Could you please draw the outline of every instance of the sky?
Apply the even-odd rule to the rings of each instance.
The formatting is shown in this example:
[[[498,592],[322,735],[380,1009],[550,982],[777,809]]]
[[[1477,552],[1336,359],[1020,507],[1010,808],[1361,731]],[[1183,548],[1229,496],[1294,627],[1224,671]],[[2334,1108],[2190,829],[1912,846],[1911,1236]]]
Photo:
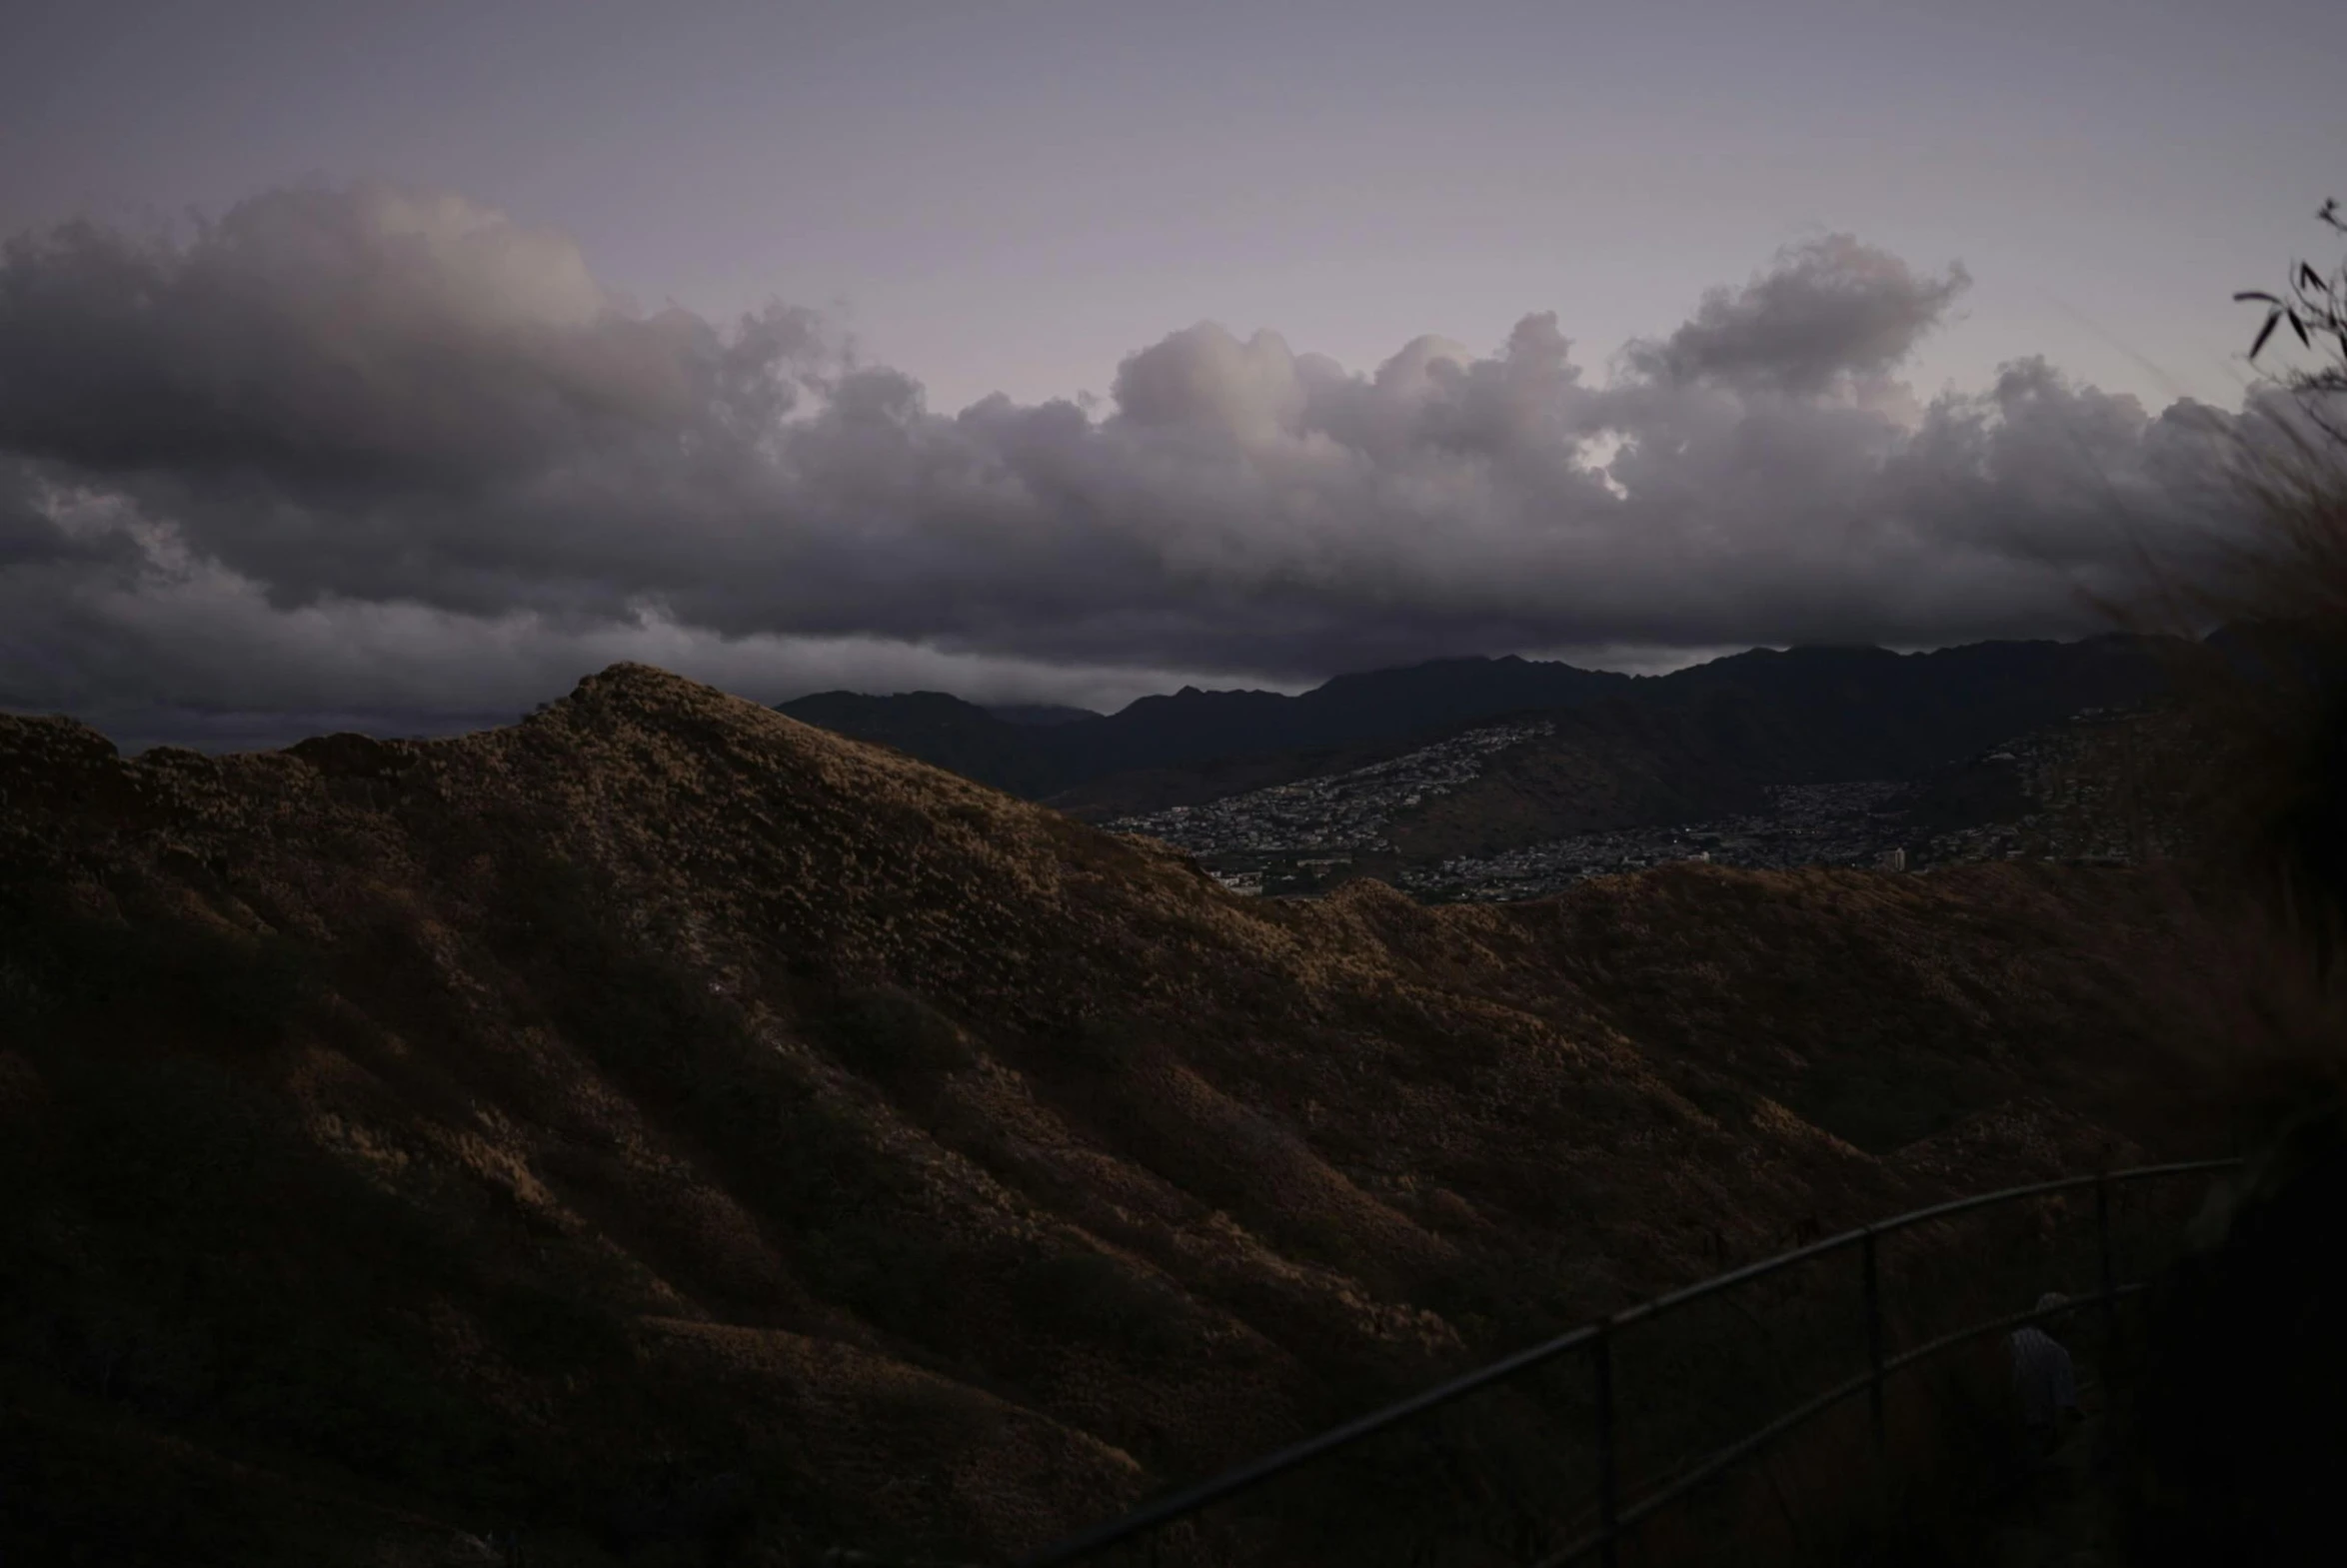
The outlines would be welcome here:
[[[1650,670],[1752,645],[1834,640],[1906,647],[2096,630],[2080,591],[2114,592],[2145,548],[2187,554],[2229,518],[2218,471],[2252,385],[2240,288],[2273,287],[2296,256],[2331,260],[2312,215],[2347,143],[2347,9],[2324,3],[794,3],[0,4],[0,709],[75,713],[127,744],[268,745],[327,728],[422,734],[504,720],[617,659],[644,659],[767,701],[838,687],[1106,707],[1182,685],[1302,688],[1335,673],[1460,654],[1531,653]]]

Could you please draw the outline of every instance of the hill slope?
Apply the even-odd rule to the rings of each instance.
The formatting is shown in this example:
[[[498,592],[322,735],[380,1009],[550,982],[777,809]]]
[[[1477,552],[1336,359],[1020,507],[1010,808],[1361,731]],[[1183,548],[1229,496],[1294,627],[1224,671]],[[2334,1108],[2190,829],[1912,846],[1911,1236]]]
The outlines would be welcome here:
[[[117,755],[69,722],[0,719],[0,1525],[30,1560],[72,1542],[116,1562],[460,1562],[469,1532],[527,1522],[548,1560],[586,1562],[658,1534],[743,1528],[786,1554],[835,1545],[1006,1553],[1591,1311],[1774,1247],[1789,1231],[2102,1156],[2136,1129],[2116,1096],[2127,1059],[2184,1026],[2164,984],[2192,970],[2162,898],[2140,877],[2002,866],[1927,878],[1673,870],[1518,906],[1426,909],[1371,882],[1310,904],[1232,898],[1185,860],[652,670],[618,666],[517,728],[431,744],[329,737],[269,756]]]
[[[2107,638],[2075,644],[1990,644],[1905,657],[1874,649],[1758,651],[1664,677],[1630,698],[1556,715],[1551,732],[1500,754],[1481,776],[1396,817],[1390,830],[1396,866],[1518,847],[1590,830],[1688,821],[1754,808],[1767,786],[1869,781],[1914,782],[2007,741],[2058,723],[2081,710],[2136,702],[2158,692],[2163,672],[2147,639]]]
[[[1873,648],[1758,650],[1649,679],[1516,659],[1463,659],[1337,678],[1296,698],[1261,692],[1185,692],[1141,700],[1120,712],[1036,729],[936,692],[877,698],[829,692],[782,705],[792,717],[873,742],[1097,821],[1187,805],[1373,764],[1477,724],[1539,712],[1560,721],[1559,739],[1523,754],[1525,778],[1454,805],[1454,813],[1519,822],[1520,832],[1468,834],[1488,850],[1580,830],[1601,817],[1609,826],[1681,819],[1693,803],[1715,809],[1765,784],[1914,778],[2086,708],[2132,704],[2162,691],[2165,675],[2156,640],[2112,635],[2073,643],[1990,643],[1904,656]],[[1568,787],[1561,812],[1540,805],[1576,777],[1603,796],[1593,817]],[[1612,714],[1591,724],[1563,722],[1565,712]],[[1461,836],[1438,825],[1419,835],[1431,843]]]
[[[1338,677],[1298,697],[1259,691],[1197,691],[1144,698],[1107,717],[1057,709],[1050,725],[1018,722],[1027,711],[992,711],[936,692],[877,697],[841,692],[817,694],[781,705],[782,713],[859,739],[876,741],[997,787],[1041,799],[1092,781],[1129,772],[1192,768],[1228,759],[1388,742],[1518,710],[1567,706],[1631,688],[1631,677],[1509,658],[1444,660],[1407,668]]]

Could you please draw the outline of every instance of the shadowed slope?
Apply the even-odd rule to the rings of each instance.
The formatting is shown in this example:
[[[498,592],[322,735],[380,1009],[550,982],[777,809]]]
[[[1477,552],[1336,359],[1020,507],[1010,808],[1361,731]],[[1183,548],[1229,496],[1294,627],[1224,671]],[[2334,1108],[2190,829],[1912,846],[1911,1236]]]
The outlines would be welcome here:
[[[426,745],[330,737],[275,755],[123,759],[70,723],[0,719],[0,1177],[15,1194],[0,1241],[9,1528],[33,1546],[99,1539],[118,1561],[433,1560],[431,1542],[522,1519],[585,1561],[661,1532],[745,1530],[769,1542],[1005,1552],[1583,1314],[1772,1247],[1786,1231],[2093,1159],[2126,1131],[2108,1046],[2184,1027],[2141,976],[2189,969],[2186,941],[2147,880],[2006,866],[1925,878],[1682,870],[1590,885],[1560,903],[1426,909],[1372,882],[1308,905],[1230,897],[1184,859],[652,670],[618,666],[517,728]],[[154,1505],[118,1506],[130,1474]]]

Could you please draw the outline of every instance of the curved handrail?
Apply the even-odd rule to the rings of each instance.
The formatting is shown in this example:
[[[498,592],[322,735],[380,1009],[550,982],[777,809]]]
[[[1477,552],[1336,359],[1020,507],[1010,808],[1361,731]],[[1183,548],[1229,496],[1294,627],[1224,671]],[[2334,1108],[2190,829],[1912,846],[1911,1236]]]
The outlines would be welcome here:
[[[1934,1220],[2015,1200],[2128,1181],[2237,1168],[2243,1161],[2232,1157],[2164,1163],[2055,1179],[1943,1202],[1863,1225],[1653,1298],[1507,1356],[1414,1395],[1201,1481],[1037,1551],[1019,1561],[1019,1568],[1060,1568],[1220,1502],[1395,1425],[1456,1401],[1575,1349],[1598,1343],[1612,1332],[1806,1261]],[[1802,1404],[1648,1495],[1596,1532],[1544,1563],[1563,1563],[1618,1538],[1624,1529],[1821,1411],[1880,1383],[1891,1373],[1953,1345],[2038,1318],[2034,1311],[1967,1328],[1894,1357]],[[2112,1301],[2142,1288],[2126,1285],[2071,1298],[2062,1310]]]
[[[1603,1547],[1608,1537],[1618,1535],[1819,1414],[1862,1393],[1878,1379],[1872,1370],[1844,1380],[1788,1411],[1753,1432],[1704,1458],[1620,1513],[1612,1530],[1594,1530],[1560,1551],[1537,1560],[1531,1568],[1559,1568]],[[1947,1333],[1885,1360],[1880,1376],[1886,1376],[1968,1342],[2086,1307],[2142,1293],[2148,1286],[2137,1282],[2066,1299],[2060,1306],[2015,1313]]]

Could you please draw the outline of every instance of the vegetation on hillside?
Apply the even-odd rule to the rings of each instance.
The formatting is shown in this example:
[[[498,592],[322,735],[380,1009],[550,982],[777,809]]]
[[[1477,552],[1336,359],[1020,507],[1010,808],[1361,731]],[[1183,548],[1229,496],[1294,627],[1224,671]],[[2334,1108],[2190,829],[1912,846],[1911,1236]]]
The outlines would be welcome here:
[[[2347,1261],[2336,1218],[2347,1203],[2347,1009],[2342,1008],[2341,938],[2347,931],[2347,262],[2327,271],[2295,262],[2285,292],[2238,295],[2270,307],[2251,347],[2253,359],[2285,332],[2315,359],[2283,374],[2271,395],[2268,441],[2244,449],[2242,473],[2263,527],[2220,579],[2192,584],[2183,605],[2248,629],[2230,660],[2205,666],[2191,688],[2193,722],[2209,743],[2206,801],[2253,1003],[2229,1039],[2223,1070],[2242,1109],[2249,1163],[2232,1197],[2158,1296],[2125,1430],[2129,1440],[2115,1495],[2131,1560],[2145,1564],[2315,1561],[2337,1550],[2331,1479],[2347,1466],[2336,1410],[2347,1389],[2347,1358],[2336,1326],[2347,1314]],[[2319,216],[2347,235],[2335,200]]]
[[[1371,882],[1309,904],[1233,898],[1187,862],[653,671],[618,668],[514,729],[432,744],[328,738],[279,755],[124,759],[65,721],[0,720],[0,1148],[11,1193],[0,1271],[9,1545],[35,1561],[79,1542],[118,1562],[458,1561],[492,1530],[524,1529],[542,1562],[653,1561],[683,1551],[791,1563],[834,1545],[926,1555],[1000,1556],[1597,1312],[1829,1226],[1954,1192],[2190,1140],[2125,1097],[2132,1051],[2196,1038],[2197,940],[2153,877],[2004,865],[1923,877],[1680,868],[1523,906],[1427,909]],[[1657,1367],[1644,1399],[1697,1387]]]

